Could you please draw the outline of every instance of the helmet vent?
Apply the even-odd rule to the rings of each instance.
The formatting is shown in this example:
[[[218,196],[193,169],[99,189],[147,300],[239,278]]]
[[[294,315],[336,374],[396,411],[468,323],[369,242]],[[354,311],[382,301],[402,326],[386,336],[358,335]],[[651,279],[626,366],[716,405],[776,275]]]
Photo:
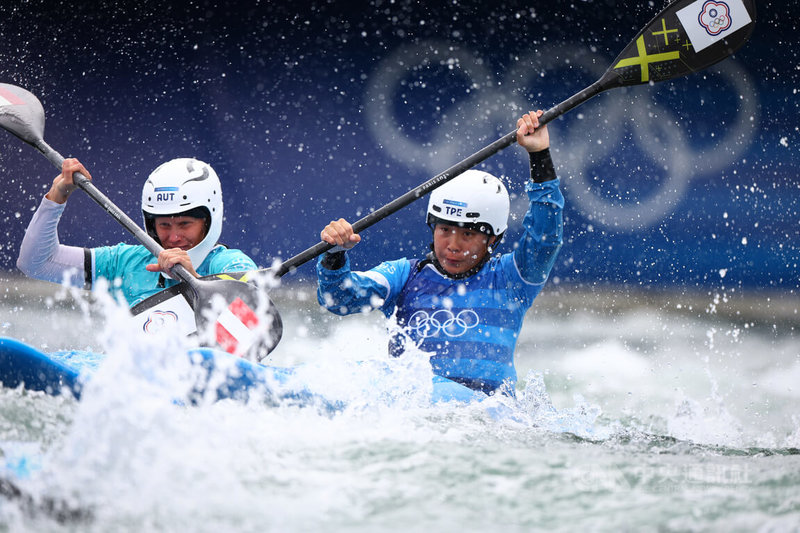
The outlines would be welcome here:
[[[464,215],[468,218],[478,218],[480,217],[480,213],[476,212],[468,212]]]
[[[433,205],[431,206],[432,210],[433,210],[437,212],[441,212],[442,210],[441,206]]]
[[[207,165],[202,165],[200,170],[200,174],[185,181],[184,180],[184,184],[194,181],[203,181],[209,178],[209,171]],[[187,171],[191,174],[195,174],[194,160],[188,160],[186,165]]]

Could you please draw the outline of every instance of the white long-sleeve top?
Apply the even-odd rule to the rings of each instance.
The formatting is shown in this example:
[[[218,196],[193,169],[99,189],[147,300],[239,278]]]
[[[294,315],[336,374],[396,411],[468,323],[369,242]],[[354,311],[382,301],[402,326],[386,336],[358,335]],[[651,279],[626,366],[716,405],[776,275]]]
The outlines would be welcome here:
[[[82,288],[86,286],[86,269],[85,264],[87,255],[85,248],[64,245],[59,242],[57,227],[66,204],[59,204],[44,197],[27,228],[20,247],[19,256],[17,260],[17,267],[29,277],[56,283],[66,283],[71,286]]]

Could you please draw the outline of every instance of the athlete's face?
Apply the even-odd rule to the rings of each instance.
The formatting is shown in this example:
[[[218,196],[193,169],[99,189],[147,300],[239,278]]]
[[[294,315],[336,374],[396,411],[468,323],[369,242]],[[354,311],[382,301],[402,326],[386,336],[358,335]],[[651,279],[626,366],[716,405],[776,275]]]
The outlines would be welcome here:
[[[488,252],[488,247],[495,242],[495,237],[490,237],[483,233],[453,225],[441,224],[435,224],[433,233],[434,247],[434,254],[441,265],[448,273],[458,275],[468,271],[477,265]]]
[[[205,227],[205,219],[186,216],[165,216],[155,218],[155,226],[156,232],[162,245],[166,249],[179,248],[185,251],[191,249],[202,241],[206,234]]]

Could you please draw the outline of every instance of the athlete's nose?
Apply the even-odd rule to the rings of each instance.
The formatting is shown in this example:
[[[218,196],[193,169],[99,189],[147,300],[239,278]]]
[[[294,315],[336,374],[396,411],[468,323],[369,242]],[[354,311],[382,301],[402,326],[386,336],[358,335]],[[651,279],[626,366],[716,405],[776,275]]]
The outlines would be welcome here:
[[[466,246],[465,243],[466,239],[461,235],[455,231],[448,236],[448,249],[455,253],[457,253],[465,250]]]
[[[180,241],[181,237],[180,232],[179,232],[175,230],[170,230],[167,236],[167,242],[172,243],[176,243]]]
[[[457,252],[461,250],[461,245],[460,240],[455,232],[453,232],[447,236],[447,249],[452,252]]]

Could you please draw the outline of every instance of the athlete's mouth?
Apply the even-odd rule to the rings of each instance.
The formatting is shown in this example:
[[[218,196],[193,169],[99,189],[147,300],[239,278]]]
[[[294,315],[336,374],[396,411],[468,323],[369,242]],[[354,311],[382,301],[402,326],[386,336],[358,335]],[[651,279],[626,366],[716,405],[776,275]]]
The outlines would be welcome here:
[[[174,248],[178,248],[184,251],[186,251],[190,250],[193,246],[189,244],[188,244],[171,243],[164,246],[167,249]]]

